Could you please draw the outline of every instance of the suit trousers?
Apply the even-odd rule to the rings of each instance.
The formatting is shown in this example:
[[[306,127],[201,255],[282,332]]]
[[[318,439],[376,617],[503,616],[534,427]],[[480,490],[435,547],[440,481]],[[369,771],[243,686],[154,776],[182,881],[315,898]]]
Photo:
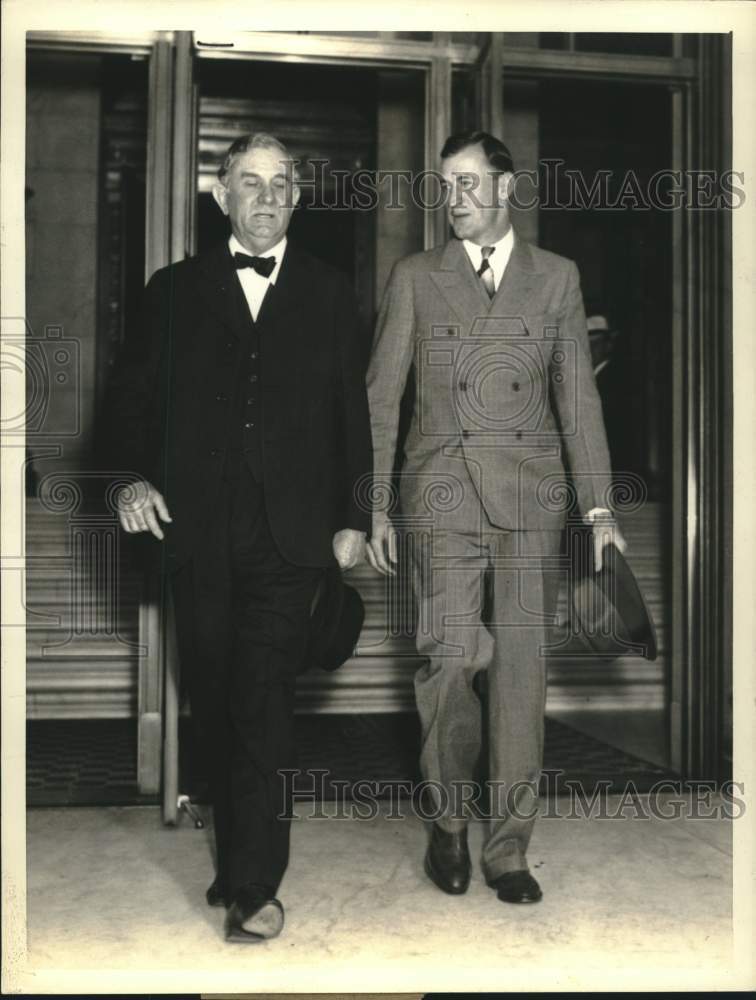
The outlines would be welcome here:
[[[290,784],[277,772],[295,766],[294,715],[294,682],[306,651],[311,605],[322,570],[294,566],[281,556],[270,533],[265,506],[264,489],[243,465],[234,478],[225,480],[191,560],[172,575],[172,582],[182,674],[186,682],[197,743],[206,762],[213,809],[218,873],[232,892],[250,883],[260,886],[270,895],[275,895],[288,863],[291,807]]]
[[[546,669],[542,646],[547,642],[547,627],[554,623],[559,587],[560,531],[506,531],[489,525],[481,531],[440,530],[414,535],[412,545],[414,587],[418,606],[416,649],[428,659],[415,675],[415,695],[422,728],[421,772],[435,798],[434,819],[450,833],[463,828],[470,814],[469,801],[488,791],[488,829],[482,857],[483,874],[490,883],[505,872],[527,868],[526,853],[534,824],[543,751]],[[477,765],[482,749],[487,758],[489,783],[483,791],[477,781]],[[489,580],[489,600],[485,601],[484,579]],[[488,609],[484,625],[484,602]]]

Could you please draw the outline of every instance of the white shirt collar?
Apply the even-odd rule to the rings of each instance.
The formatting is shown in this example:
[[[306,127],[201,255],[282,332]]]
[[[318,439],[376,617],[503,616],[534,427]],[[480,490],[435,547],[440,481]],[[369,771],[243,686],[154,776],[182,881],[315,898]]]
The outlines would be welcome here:
[[[278,243],[263,254],[255,255],[266,257],[274,256],[276,259],[275,267],[267,279],[263,279],[275,285],[278,276],[287,244],[287,238],[285,235]],[[243,253],[248,256],[253,256],[248,249],[243,246],[232,232],[228,242],[229,249],[232,255],[237,252]],[[263,278],[250,268],[246,273],[252,274],[258,277]]]
[[[486,244],[494,247],[494,251],[489,258],[489,262],[494,275],[495,286],[497,289],[505,270],[514,245],[514,231],[512,225],[500,240],[493,244]],[[482,247],[468,240],[464,240],[463,244],[473,266],[477,272],[482,262]]]

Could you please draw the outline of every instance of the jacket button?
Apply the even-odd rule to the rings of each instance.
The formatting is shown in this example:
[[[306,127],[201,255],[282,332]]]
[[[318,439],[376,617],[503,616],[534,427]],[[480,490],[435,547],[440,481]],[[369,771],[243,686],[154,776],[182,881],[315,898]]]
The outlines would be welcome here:
[[[250,429],[254,427],[254,423],[252,422],[248,422],[244,424],[244,426],[246,429]]]
[[[251,360],[256,360],[258,356],[258,353],[256,352],[252,352],[249,356]]]
[[[520,387],[520,383],[518,382],[513,382],[512,387],[514,391],[519,391]]]

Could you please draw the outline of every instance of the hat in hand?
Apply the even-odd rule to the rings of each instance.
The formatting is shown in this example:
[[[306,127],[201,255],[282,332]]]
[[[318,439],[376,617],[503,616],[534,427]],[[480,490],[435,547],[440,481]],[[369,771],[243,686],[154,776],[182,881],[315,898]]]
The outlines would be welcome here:
[[[572,581],[570,600],[573,634],[579,635],[587,651],[608,659],[635,654],[652,661],[657,657],[657,642],[653,620],[630,566],[617,547],[611,544],[603,549],[602,568],[598,573],[594,571],[591,545],[589,558],[579,561],[584,571],[577,571]]]
[[[341,570],[337,564],[326,568],[313,602],[310,636],[304,667],[316,666],[329,671],[335,670],[353,655],[363,625],[365,613],[362,599],[356,590],[344,582]]]

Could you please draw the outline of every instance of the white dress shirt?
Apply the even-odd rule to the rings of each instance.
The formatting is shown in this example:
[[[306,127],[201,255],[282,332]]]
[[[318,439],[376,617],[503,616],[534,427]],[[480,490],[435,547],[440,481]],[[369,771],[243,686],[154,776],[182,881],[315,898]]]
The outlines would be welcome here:
[[[231,254],[239,252],[248,256],[275,257],[276,261],[275,266],[269,277],[258,274],[252,267],[239,268],[236,273],[240,282],[253,319],[256,321],[264,297],[270,284],[275,284],[279,273],[287,242],[286,236],[277,244],[263,254],[253,254],[239,242],[237,238],[232,233],[228,243]]]
[[[494,251],[488,258],[490,267],[493,274],[494,288],[498,290],[500,282],[510,258],[514,243],[514,233],[511,224],[509,230],[496,244],[485,244],[494,247]],[[475,271],[479,271],[482,264],[482,247],[468,240],[464,240],[463,244]]]

